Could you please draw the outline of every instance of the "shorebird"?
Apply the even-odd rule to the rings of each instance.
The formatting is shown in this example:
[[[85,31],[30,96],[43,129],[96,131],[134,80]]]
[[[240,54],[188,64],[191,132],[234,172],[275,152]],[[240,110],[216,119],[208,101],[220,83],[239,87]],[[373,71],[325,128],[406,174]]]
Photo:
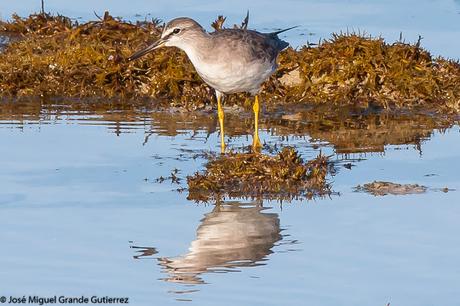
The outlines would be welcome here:
[[[170,21],[165,25],[160,38],[154,43],[130,56],[128,61],[137,59],[161,47],[177,47],[185,52],[191,61],[200,77],[211,87],[215,90],[217,101],[219,122],[221,131],[221,152],[225,153],[224,128],[224,112],[222,106],[223,95],[241,92],[248,92],[255,97],[253,108],[255,119],[253,142],[253,148],[256,152],[261,146],[258,131],[258,120],[260,108],[258,94],[261,88],[261,84],[273,74],[277,67],[276,59],[279,53],[290,44],[278,38],[278,34],[293,28],[293,27],[270,33],[261,33],[253,30],[241,29],[224,29],[209,33],[198,23],[193,19],[181,16]]]

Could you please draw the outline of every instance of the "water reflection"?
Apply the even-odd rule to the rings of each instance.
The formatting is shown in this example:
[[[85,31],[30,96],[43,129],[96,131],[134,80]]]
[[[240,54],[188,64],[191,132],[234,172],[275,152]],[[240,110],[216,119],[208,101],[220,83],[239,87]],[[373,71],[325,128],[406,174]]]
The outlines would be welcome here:
[[[265,208],[260,205],[245,205],[235,202],[227,202],[215,206],[213,210],[205,215],[196,231],[196,238],[191,242],[188,253],[177,257],[165,257],[159,258],[159,263],[167,277],[163,278],[164,281],[191,285],[205,283],[201,275],[205,273],[212,273],[237,272],[239,268],[263,265],[276,243],[282,239],[279,217],[276,213],[267,213]]]
[[[444,131],[459,123],[459,116],[452,116],[400,111],[396,112],[370,111],[362,112],[334,107],[311,107],[290,105],[277,109],[267,109],[261,117],[260,128],[276,138],[272,144],[278,144],[280,139],[304,139],[313,144],[331,144],[337,153],[384,152],[386,145],[411,144],[421,151],[421,144],[432,136],[434,131]],[[0,104],[0,123],[23,129],[27,124],[66,123],[74,123],[84,125],[101,125],[117,135],[143,129],[145,133],[144,144],[148,143],[151,135],[174,136],[187,133],[192,138],[200,137],[205,139],[211,134],[216,132],[217,122],[215,113],[211,111],[185,112],[153,111],[151,103],[143,102],[66,102],[55,103],[39,101],[19,101]],[[252,134],[253,120],[250,110],[235,107],[226,109],[227,136],[231,138]],[[270,144],[271,139],[263,139]]]
[[[421,152],[421,143],[430,138],[435,130],[442,132],[458,123],[459,116],[454,117],[415,112],[400,111],[396,112],[378,111],[355,111],[339,108],[331,109],[317,108],[312,110],[300,110],[287,115],[282,114],[273,118],[276,134],[283,135],[309,135],[312,142],[325,142],[333,145],[336,153],[346,154],[351,153],[384,152],[386,145],[413,145]]]
[[[131,246],[132,249],[135,249],[137,254],[132,257],[135,259],[150,259],[151,257],[152,256],[158,253],[158,251],[153,247],[145,247],[135,246]]]

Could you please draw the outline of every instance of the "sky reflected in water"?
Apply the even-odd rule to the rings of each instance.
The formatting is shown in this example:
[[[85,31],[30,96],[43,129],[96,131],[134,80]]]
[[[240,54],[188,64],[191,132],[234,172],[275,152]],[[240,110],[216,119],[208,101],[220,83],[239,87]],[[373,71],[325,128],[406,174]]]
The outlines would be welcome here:
[[[444,305],[455,305],[457,298],[459,240],[458,236],[460,211],[458,192],[431,191],[421,195],[376,197],[352,191],[354,186],[375,180],[422,184],[434,188],[460,189],[460,181],[454,168],[460,153],[459,126],[426,117],[382,116],[358,120],[359,129],[352,125],[324,125],[314,112],[264,113],[261,137],[268,145],[295,145],[305,159],[313,158],[321,151],[332,156],[337,172],[328,178],[337,193],[329,198],[293,202],[224,200],[219,206],[186,201],[187,191],[180,193],[175,190],[185,184],[185,177],[201,169],[206,161],[203,152],[218,152],[219,139],[214,113],[191,114],[121,111],[65,111],[56,106],[24,108],[15,114],[4,104],[0,113],[0,207],[4,220],[0,226],[2,241],[9,251],[1,254],[0,278],[8,280],[3,289],[10,294],[89,294],[130,296],[134,305],[168,305],[190,300],[197,305],[231,305],[248,301],[255,305],[301,305],[307,300],[320,305],[352,304],[357,305],[382,304],[429,305],[442,300]],[[250,111],[239,114],[228,114],[229,146],[236,148],[251,144]],[[179,169],[180,185],[155,182],[159,176],[168,176],[174,168]],[[342,153],[344,142],[358,137],[359,141]]]

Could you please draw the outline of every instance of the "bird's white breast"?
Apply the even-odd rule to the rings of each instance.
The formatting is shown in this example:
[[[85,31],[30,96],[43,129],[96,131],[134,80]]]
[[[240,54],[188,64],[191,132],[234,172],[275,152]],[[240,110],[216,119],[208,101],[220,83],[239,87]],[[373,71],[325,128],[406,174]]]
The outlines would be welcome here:
[[[225,93],[249,92],[254,94],[259,90],[260,86],[276,69],[276,63],[260,62],[255,62],[247,63],[238,58],[231,60],[221,60],[217,57],[212,60],[207,60],[201,57],[194,49],[187,46],[183,48],[187,54],[198,73],[207,84],[219,91]]]

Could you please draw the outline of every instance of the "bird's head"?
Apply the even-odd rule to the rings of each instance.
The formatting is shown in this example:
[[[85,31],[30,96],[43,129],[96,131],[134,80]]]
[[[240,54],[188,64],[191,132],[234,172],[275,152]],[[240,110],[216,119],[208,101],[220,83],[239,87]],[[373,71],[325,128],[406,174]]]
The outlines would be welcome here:
[[[128,62],[139,58],[145,55],[154,50],[164,46],[174,46],[179,48],[184,49],[188,43],[192,40],[199,34],[206,32],[197,22],[190,18],[180,17],[181,18],[176,18],[170,21],[165,25],[162,33],[160,38],[155,42],[147,47],[135,53],[128,58]]]

